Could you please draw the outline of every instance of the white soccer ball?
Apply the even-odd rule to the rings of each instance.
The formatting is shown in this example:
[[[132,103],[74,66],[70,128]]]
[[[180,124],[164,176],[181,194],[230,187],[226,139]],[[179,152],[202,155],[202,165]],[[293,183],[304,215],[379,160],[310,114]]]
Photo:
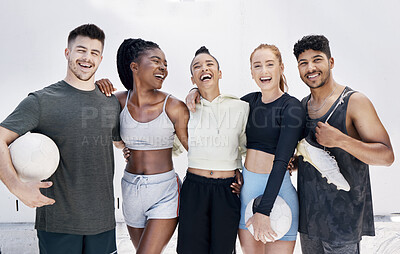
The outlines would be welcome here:
[[[60,157],[58,148],[52,139],[42,134],[36,133],[28,133],[16,139],[9,147],[12,162],[22,182],[46,180],[48,178],[54,173],[58,166]]]
[[[292,220],[292,215],[291,210],[289,206],[284,199],[277,195],[277,197],[274,204],[270,214],[271,227],[277,235],[277,237],[273,236],[275,240],[278,240],[284,236],[289,230],[291,226]],[[254,215],[253,211],[257,208],[261,201],[262,195],[256,198],[251,200],[246,207],[245,214],[245,220],[246,222]],[[254,235],[253,225],[249,225],[248,229],[251,234]],[[272,241],[268,238],[264,238],[269,242]]]

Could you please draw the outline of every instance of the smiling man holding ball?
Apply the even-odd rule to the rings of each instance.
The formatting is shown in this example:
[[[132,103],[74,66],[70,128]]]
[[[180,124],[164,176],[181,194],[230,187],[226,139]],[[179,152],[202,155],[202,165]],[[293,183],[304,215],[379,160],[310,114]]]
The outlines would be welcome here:
[[[120,110],[119,103],[115,96],[105,97],[94,84],[94,75],[102,59],[105,35],[101,29],[91,23],[78,27],[69,33],[68,46],[65,50],[65,56],[68,62],[67,73],[65,79],[40,90],[29,94],[18,106],[0,125],[0,178],[10,191],[26,205],[37,208],[35,225],[39,240],[40,253],[116,253],[113,179],[114,175],[113,142],[120,142],[118,117]],[[34,181],[24,182],[20,180],[12,163],[8,147],[13,141],[29,131],[33,133],[41,133],[51,138],[56,144],[60,152],[60,162],[55,173],[45,182]]]

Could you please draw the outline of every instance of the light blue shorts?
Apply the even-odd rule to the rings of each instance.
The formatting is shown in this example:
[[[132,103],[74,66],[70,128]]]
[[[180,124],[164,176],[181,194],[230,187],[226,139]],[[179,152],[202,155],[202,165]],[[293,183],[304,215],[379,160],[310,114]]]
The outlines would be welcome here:
[[[247,229],[245,225],[245,212],[247,204],[253,199],[263,194],[267,183],[269,178],[269,174],[260,174],[248,171],[244,166],[242,171],[244,183],[241,190],[240,194],[241,206],[241,215],[239,227],[241,229]],[[279,240],[288,241],[295,241],[297,236],[298,225],[299,217],[299,206],[297,193],[294,187],[291,182],[289,173],[290,172],[286,171],[280,190],[278,194],[280,196],[284,199],[291,209],[292,215],[292,222],[291,227],[287,233]]]
[[[181,186],[181,182],[174,170],[172,170],[165,173],[150,175],[136,175],[125,171],[121,181],[122,193],[122,208],[125,221],[128,226],[139,228],[144,228],[149,219],[169,219],[178,217],[179,205],[179,197]]]

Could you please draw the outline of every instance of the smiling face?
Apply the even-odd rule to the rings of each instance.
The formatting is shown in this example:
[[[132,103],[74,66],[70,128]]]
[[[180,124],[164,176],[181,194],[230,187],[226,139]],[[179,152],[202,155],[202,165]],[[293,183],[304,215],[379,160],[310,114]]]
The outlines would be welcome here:
[[[323,86],[332,78],[331,74],[331,70],[334,65],[334,61],[332,57],[328,59],[326,55],[322,52],[309,49],[300,54],[298,58],[298,68],[300,76],[304,83],[312,89],[318,88]]]
[[[132,62],[131,65],[131,69],[133,72],[135,78],[140,80],[140,84],[141,83],[149,84],[152,89],[160,89],[164,81],[168,74],[166,57],[163,51],[158,48],[153,48],[155,49],[150,49],[146,51],[143,55],[139,57],[139,64]]]
[[[212,87],[217,87],[219,81],[222,77],[222,74],[218,67],[218,63],[211,55],[204,53],[199,54],[193,59],[191,68],[192,70],[192,75],[191,79],[193,84],[196,84],[199,89],[204,89]]]
[[[87,81],[92,79],[102,59],[102,55],[103,45],[99,40],[90,38],[85,36],[77,36],[75,40],[71,43],[65,51],[65,56],[68,61],[68,71],[69,75],[81,81]]]
[[[279,60],[275,54],[273,53],[271,49],[267,48],[256,49],[251,58],[251,73],[252,77],[260,88],[262,90],[266,90],[279,89],[281,79],[284,68],[283,64]]]

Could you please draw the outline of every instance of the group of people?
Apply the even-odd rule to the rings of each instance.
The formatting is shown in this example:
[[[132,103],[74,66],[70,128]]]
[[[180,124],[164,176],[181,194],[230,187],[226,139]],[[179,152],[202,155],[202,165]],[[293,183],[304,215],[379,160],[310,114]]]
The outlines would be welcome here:
[[[181,254],[192,253],[235,253],[235,243],[238,234],[243,253],[293,253],[298,231],[303,253],[359,253],[359,243],[363,235],[375,235],[368,165],[391,165],[394,157],[389,137],[368,97],[334,81],[332,71],[334,64],[327,38],[321,35],[305,36],[295,44],[294,51],[301,79],[310,89],[311,94],[301,101],[288,94],[282,59],[279,49],[275,45],[261,44],[250,55],[251,76],[260,90],[239,98],[220,93],[219,82],[223,75],[218,60],[204,46],[197,50],[190,66],[192,84],[196,86],[187,97],[187,104],[160,90],[168,72],[165,54],[156,43],[139,39],[125,39],[117,51],[117,66],[120,79],[127,91],[111,94],[114,89],[108,80],[95,81],[94,75],[102,59],[105,33],[92,23],[78,27],[70,32],[65,55],[68,62],[66,77],[61,81],[28,95],[0,125],[0,178],[10,191],[29,207],[36,207],[36,227],[40,253],[116,253],[113,181],[114,167],[112,144],[125,150],[127,161],[121,184],[123,201],[123,212],[130,236],[137,253],[161,253],[170,240],[178,224],[177,252]],[[47,181],[22,183],[19,179],[11,161],[8,145],[28,131],[43,133],[54,140],[60,151],[60,163],[54,175]],[[294,156],[295,147],[301,138],[306,138],[313,146],[323,148],[334,156],[343,175],[351,187],[349,191],[338,190],[324,179],[312,164]],[[289,205],[292,215],[292,224],[285,236],[275,241],[276,234],[271,227],[270,214],[278,194]],[[188,152],[188,168],[183,184],[174,170],[172,155],[176,137]],[[250,219],[245,221],[245,209],[250,200],[261,195],[261,202]],[[297,193],[291,182],[288,168],[298,168]],[[97,139],[108,140],[106,144],[98,145]],[[251,224],[254,229],[254,236],[247,230]]]

